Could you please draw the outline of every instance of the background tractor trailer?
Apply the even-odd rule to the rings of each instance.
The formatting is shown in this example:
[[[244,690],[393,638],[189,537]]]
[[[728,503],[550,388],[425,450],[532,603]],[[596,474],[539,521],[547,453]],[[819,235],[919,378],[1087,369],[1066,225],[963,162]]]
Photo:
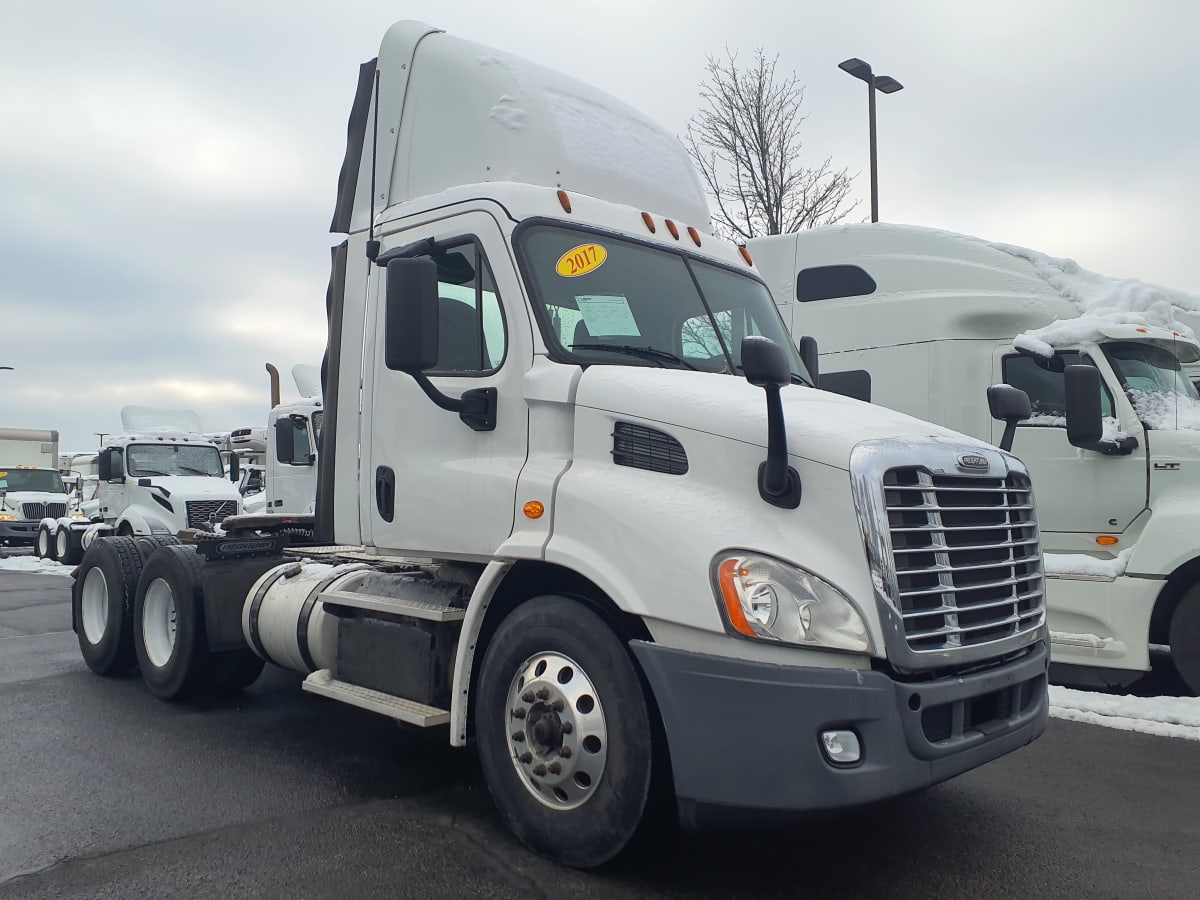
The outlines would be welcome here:
[[[522,842],[561,863],[589,867],[609,859],[673,809],[694,825],[709,811],[792,811],[860,804],[934,784],[1028,744],[1045,729],[1047,656],[1039,537],[1026,470],[1013,456],[937,426],[811,388],[777,309],[744,253],[698,230],[709,218],[700,184],[679,141],[628,107],[576,80],[411,21],[387,31],[378,58],[362,66],[332,227],[348,238],[333,251],[316,520],[312,517],[237,516],[193,546],[156,547],[149,539],[97,538],[76,573],[72,612],[84,659],[101,675],[138,665],[147,688],[164,699],[245,686],[267,660],[303,674],[305,690],[419,726],[444,728],[450,746],[475,745],[499,813]],[[298,547],[292,538],[307,523],[322,543]]]
[[[241,512],[241,496],[226,475],[217,443],[200,432],[199,416],[190,411],[127,406],[121,412],[124,434],[109,437],[97,457],[98,484],[94,499],[83,502],[82,515],[45,519],[39,524],[37,554],[73,565],[96,537],[108,534],[122,536],[145,535],[177,535],[188,530],[214,530],[224,518]]]
[[[5,427],[0,429],[0,543],[12,545],[35,544],[40,521],[47,516],[67,516],[70,498],[58,470],[59,431]]]
[[[1109,279],[1032,251],[930,229],[892,225],[831,227],[752,241],[751,250],[794,334],[811,333],[821,337],[821,384],[870,390],[873,402],[997,443],[1003,426],[989,418],[987,386],[1004,382],[1027,391],[1034,415],[1017,428],[1012,450],[1027,465],[1036,486],[1046,565],[1051,650],[1063,680],[1127,686],[1149,669],[1151,647],[1165,647],[1193,693],[1200,690],[1200,399],[1181,368],[1200,360],[1200,346],[1174,318],[1181,296],[1137,281]]]

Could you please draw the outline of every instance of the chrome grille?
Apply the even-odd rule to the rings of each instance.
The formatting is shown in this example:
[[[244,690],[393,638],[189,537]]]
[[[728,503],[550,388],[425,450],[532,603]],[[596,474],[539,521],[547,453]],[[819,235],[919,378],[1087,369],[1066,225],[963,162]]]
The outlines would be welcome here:
[[[897,598],[907,644],[913,651],[940,651],[986,644],[1036,631],[1044,622],[1044,581],[1030,479],[1016,472],[1002,477],[976,477],[936,474],[917,468],[892,468],[884,474],[884,494],[897,586]]]
[[[198,528],[206,524],[211,520],[218,523],[226,517],[237,514],[237,502],[232,500],[223,501],[186,501],[187,522],[188,528]]]
[[[23,517],[28,520],[39,520],[46,517],[59,518],[66,515],[67,503],[23,502],[22,507]]]

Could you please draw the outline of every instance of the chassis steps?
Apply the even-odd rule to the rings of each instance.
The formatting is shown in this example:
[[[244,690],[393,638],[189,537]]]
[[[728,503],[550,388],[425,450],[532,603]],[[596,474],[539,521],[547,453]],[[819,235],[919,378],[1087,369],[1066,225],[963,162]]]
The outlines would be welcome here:
[[[375,690],[335,680],[327,668],[310,674],[303,683],[303,690],[421,727],[432,727],[449,723],[450,711],[437,708]]]
[[[396,598],[356,592],[332,590],[320,592],[319,599],[327,606],[364,610],[372,612],[422,619],[435,622],[455,622],[465,619],[466,610],[435,601],[417,599],[412,597]]]

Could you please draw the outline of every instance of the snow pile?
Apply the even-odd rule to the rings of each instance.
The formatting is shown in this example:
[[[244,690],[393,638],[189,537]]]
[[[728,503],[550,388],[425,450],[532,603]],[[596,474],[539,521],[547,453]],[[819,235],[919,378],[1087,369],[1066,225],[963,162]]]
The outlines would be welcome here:
[[[10,571],[31,574],[45,574],[69,577],[74,568],[48,559],[39,559],[33,556],[17,556],[0,559],[0,571]]]
[[[1200,401],[1178,392],[1134,389],[1130,388],[1128,392],[1139,418],[1152,429],[1167,430],[1200,430]]]
[[[1149,697],[1143,698],[1092,693],[1050,685],[1049,694],[1052,716],[1056,718],[1161,736],[1181,738],[1200,741],[1200,698]]]
[[[1115,279],[1086,270],[1070,259],[1056,258],[1019,246],[1004,244],[991,244],[997,249],[1029,262],[1039,276],[1077,306],[1081,314],[1075,318],[1055,321],[1044,327],[1024,332],[1014,339],[1014,348],[1046,357],[1053,356],[1053,348],[1104,339],[1099,329],[1107,326],[1122,325],[1156,326],[1176,331],[1189,337],[1193,337],[1193,330],[1176,320],[1176,310],[1200,312],[1200,297],[1146,283],[1136,279]]]
[[[1120,551],[1113,559],[1101,559],[1084,554],[1044,553],[1044,572],[1048,575],[1077,575],[1115,578],[1124,573],[1133,548]]]
[[[1117,642],[1114,638],[1102,638],[1097,635],[1086,633],[1074,633],[1050,631],[1051,642],[1098,650],[1106,649]]]

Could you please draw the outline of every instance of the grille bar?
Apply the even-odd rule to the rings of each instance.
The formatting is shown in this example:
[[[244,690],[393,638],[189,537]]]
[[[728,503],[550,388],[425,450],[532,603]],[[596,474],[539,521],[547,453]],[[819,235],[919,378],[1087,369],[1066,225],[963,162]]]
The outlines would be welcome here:
[[[187,523],[189,528],[198,528],[209,522],[210,518],[214,521],[219,522],[226,517],[237,514],[237,502],[232,500],[223,501],[186,501]]]
[[[42,519],[47,517],[58,518],[66,515],[67,507],[66,503],[58,503],[54,502],[48,503],[34,501],[21,503],[23,517],[28,520]]]
[[[979,646],[1029,633],[1042,626],[1045,616],[1043,575],[1030,480],[1017,472],[1003,477],[934,474],[917,467],[889,469],[884,476],[883,487],[896,584],[894,600],[909,648],[915,651],[942,651]],[[968,505],[955,505],[956,499]]]

